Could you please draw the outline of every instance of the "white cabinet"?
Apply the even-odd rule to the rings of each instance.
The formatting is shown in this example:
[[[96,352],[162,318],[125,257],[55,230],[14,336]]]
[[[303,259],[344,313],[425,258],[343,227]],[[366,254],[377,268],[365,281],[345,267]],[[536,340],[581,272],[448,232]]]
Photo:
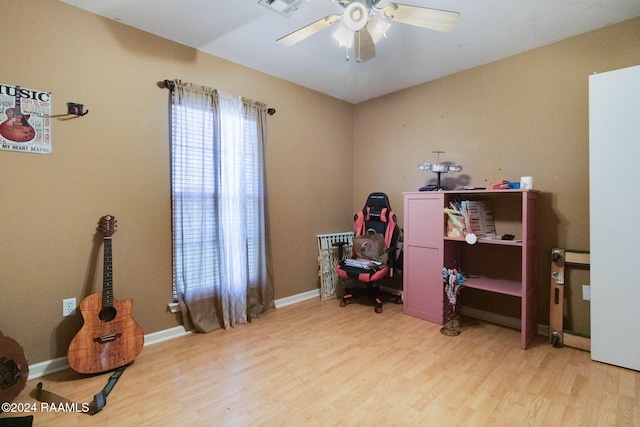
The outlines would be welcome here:
[[[590,170],[591,333],[591,356],[595,360],[640,371],[640,286],[637,281],[640,276],[640,230],[637,225],[640,215],[640,193],[636,187],[640,182],[640,66],[589,76]]]

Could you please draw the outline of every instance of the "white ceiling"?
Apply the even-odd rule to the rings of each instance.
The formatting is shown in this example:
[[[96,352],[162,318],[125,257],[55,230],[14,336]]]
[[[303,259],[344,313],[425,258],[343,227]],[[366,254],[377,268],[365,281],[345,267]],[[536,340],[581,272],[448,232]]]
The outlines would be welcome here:
[[[394,22],[386,35],[376,45],[376,58],[364,63],[356,63],[353,48],[350,53],[351,59],[346,62],[346,50],[331,37],[338,23],[288,48],[275,43],[278,38],[332,13],[342,13],[345,8],[329,0],[314,0],[287,18],[264,7],[254,0],[60,0],[72,5],[211,54],[349,102],[356,103],[435,79],[614,23],[640,16],[640,0],[398,0],[399,3],[461,12],[461,16],[452,32],[443,33]],[[388,0],[381,0],[379,6],[386,4]]]

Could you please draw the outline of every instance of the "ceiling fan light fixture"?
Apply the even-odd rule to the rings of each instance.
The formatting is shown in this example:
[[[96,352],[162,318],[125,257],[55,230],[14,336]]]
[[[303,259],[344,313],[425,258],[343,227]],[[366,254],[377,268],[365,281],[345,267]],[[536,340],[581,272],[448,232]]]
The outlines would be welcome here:
[[[347,48],[351,48],[353,41],[355,32],[351,30],[345,26],[341,26],[333,33],[333,37],[340,43],[340,46],[346,46]]]
[[[391,24],[375,16],[373,16],[369,21],[366,26],[366,27],[372,38],[373,43],[377,43],[377,41],[384,35],[386,38],[386,31],[390,28]]]
[[[347,6],[343,17],[344,23],[351,31],[355,32],[360,30],[365,27],[369,18],[369,11],[367,7],[363,4],[356,1]]]
[[[382,36],[386,36],[386,32],[390,27],[392,21],[444,32],[451,31],[460,16],[458,12],[449,11],[424,7],[407,5],[390,2],[378,9],[377,4],[382,0],[332,0],[345,8],[344,14],[331,14],[278,39],[277,43],[283,46],[291,46],[332,25],[342,19],[343,23],[333,34],[334,38],[347,49],[347,61],[349,58],[348,51],[355,44],[357,62],[365,62],[375,57],[375,44]],[[258,0],[268,4],[273,8],[273,3],[282,2],[295,6],[300,2],[307,2],[311,0]]]

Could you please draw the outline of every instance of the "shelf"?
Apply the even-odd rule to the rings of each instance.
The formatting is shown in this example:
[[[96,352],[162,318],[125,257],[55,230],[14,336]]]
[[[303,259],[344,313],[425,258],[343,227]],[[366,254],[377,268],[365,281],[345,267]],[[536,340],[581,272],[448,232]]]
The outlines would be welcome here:
[[[464,287],[470,288],[518,297],[522,297],[522,286],[521,282],[502,279],[494,279],[483,277],[472,277],[465,280]]]
[[[517,298],[521,331],[519,348],[528,349],[537,333],[536,308],[538,230],[537,225],[539,192],[535,190],[519,190],[464,190],[418,193],[405,193],[404,216],[405,238],[403,276],[404,313],[441,324],[446,320],[445,305],[442,294],[442,266],[471,273],[472,277],[466,280],[462,289],[468,288],[483,291],[471,294],[479,308],[484,307],[490,310],[508,308],[514,313],[516,301],[500,298],[500,294]],[[467,244],[464,238],[447,236],[448,216],[443,209],[458,200],[490,201],[497,233],[514,235],[519,240],[505,240],[493,238],[479,238],[475,244]],[[496,307],[497,302],[509,304],[509,307]]]
[[[538,194],[539,190],[529,189],[511,189],[493,190],[489,189],[481,190],[447,190],[441,193],[450,194],[487,194],[494,195],[514,193],[534,192]]]
[[[524,243],[520,240],[509,240],[493,239],[479,238],[476,244],[485,244],[507,246],[511,246],[522,247]],[[464,238],[458,237],[451,237],[445,236],[444,239],[446,241],[451,241],[466,242]]]

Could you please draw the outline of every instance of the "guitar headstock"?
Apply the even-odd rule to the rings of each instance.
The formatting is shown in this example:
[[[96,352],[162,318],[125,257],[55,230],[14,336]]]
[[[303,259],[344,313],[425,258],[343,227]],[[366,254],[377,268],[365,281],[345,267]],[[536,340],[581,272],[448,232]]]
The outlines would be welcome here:
[[[115,232],[116,222],[115,217],[111,215],[105,215],[100,219],[99,224],[99,230],[103,233],[105,237],[111,237]]]

